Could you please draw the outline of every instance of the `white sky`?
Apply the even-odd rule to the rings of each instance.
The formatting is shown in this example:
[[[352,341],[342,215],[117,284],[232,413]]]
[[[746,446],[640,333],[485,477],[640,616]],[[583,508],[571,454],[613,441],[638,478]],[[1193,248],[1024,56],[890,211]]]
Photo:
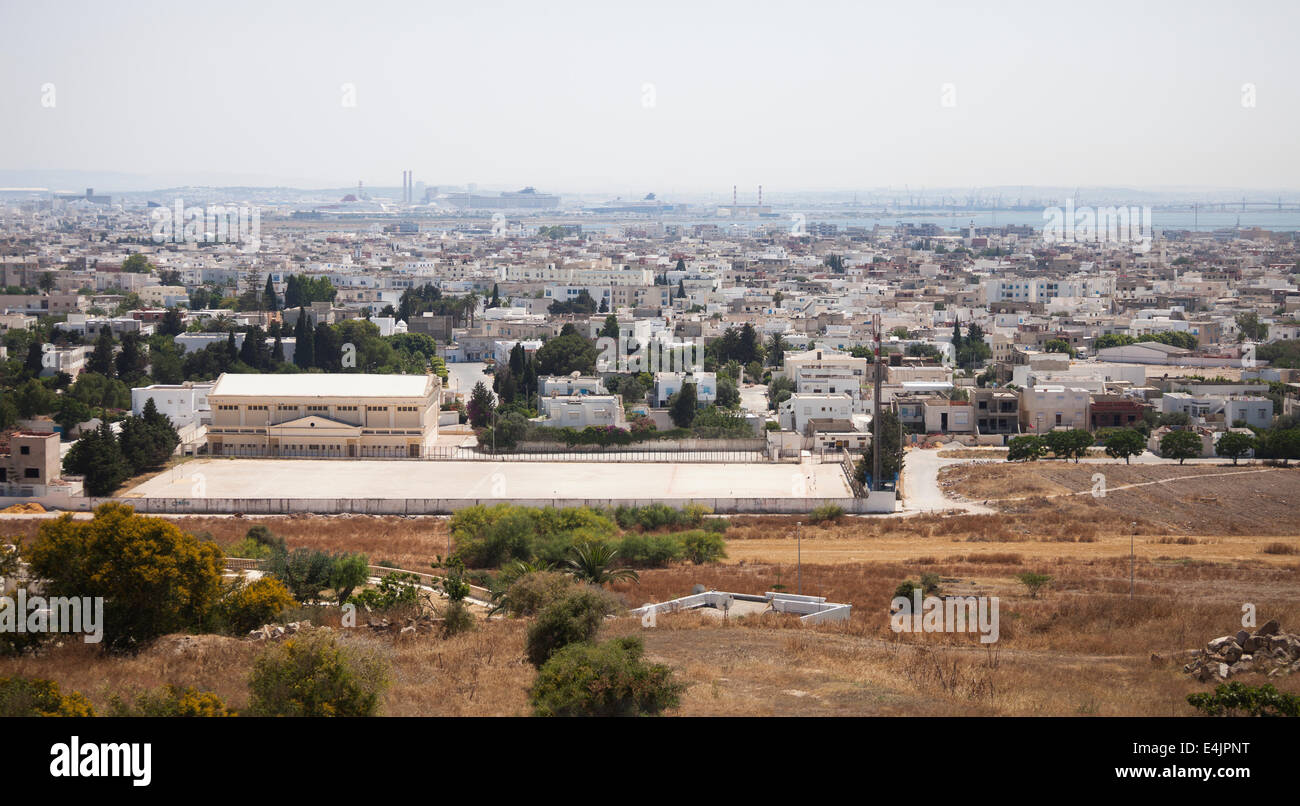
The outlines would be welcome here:
[[[403,168],[429,184],[536,185],[540,190],[626,193],[748,190],[761,183],[770,191],[882,187],[1013,185],[1299,187],[1300,2],[799,2],[454,2],[30,2],[0,1],[0,169],[99,170],[319,186],[398,185]],[[356,108],[340,103],[345,81],[356,85]],[[940,105],[944,83],[955,84],[956,107]],[[1256,86],[1256,107],[1242,107],[1243,83]],[[55,108],[40,104],[45,83],[55,86]]]

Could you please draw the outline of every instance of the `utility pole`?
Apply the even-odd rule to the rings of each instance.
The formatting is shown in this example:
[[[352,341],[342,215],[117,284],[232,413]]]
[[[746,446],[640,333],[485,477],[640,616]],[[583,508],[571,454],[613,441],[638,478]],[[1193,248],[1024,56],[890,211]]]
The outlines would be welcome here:
[[[796,522],[796,529],[797,551],[797,594],[802,595],[801,557],[801,522]]]
[[[1131,522],[1131,555],[1130,592],[1130,600],[1132,601],[1134,597],[1135,567],[1135,535],[1137,526],[1137,522]]]
[[[873,439],[873,461],[872,490],[882,490],[882,463],[881,444],[883,432],[881,426],[881,406],[882,384],[880,320],[880,315],[876,313],[873,317],[874,341],[874,380],[872,433]]]

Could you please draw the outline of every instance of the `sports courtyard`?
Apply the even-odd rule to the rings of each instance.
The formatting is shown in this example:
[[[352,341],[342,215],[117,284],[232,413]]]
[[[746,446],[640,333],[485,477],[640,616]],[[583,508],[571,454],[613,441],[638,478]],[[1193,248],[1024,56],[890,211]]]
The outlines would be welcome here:
[[[749,463],[414,461],[397,460],[215,459],[187,461],[133,488],[125,497],[170,498],[432,498],[455,499],[627,498],[839,498],[853,495],[838,463]]]

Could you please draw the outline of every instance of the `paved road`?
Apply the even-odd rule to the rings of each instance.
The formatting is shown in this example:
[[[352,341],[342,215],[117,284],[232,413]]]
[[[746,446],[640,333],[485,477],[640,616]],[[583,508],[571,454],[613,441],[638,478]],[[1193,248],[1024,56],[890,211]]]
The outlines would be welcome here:
[[[948,498],[938,485],[938,474],[941,468],[953,464],[962,464],[977,460],[940,458],[937,450],[914,448],[907,450],[904,467],[904,486],[903,513],[936,512],[955,510],[976,514],[993,514],[995,510],[979,504]]]

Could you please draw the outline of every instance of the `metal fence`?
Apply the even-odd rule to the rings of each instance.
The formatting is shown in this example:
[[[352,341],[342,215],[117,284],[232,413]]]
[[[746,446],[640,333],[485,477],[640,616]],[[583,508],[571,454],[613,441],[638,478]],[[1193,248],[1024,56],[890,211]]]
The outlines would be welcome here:
[[[839,461],[839,450],[814,451],[804,455],[797,453],[773,457],[765,450],[692,449],[663,449],[645,446],[593,447],[557,447],[553,450],[492,450],[486,447],[442,446],[423,446],[414,454],[407,448],[367,448],[352,454],[339,450],[295,451],[284,450],[270,451],[264,448],[227,448],[218,453],[200,455],[218,458],[247,458],[345,460],[480,461],[517,462],[644,462],[683,463],[745,463],[768,462],[797,463],[806,459],[818,463]]]

